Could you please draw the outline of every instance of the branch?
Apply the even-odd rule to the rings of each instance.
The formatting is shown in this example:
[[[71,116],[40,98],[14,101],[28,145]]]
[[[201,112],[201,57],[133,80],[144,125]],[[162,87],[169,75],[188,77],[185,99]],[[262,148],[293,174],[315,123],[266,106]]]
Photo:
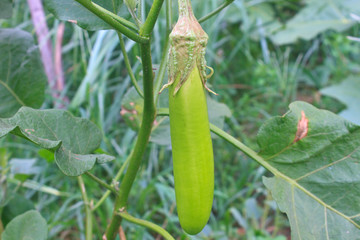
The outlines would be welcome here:
[[[132,216],[126,212],[123,212],[119,211],[118,214],[123,218],[128,221],[133,223],[150,229],[156,232],[162,236],[167,240],[175,240],[168,232],[161,227],[151,222],[144,220],[136,218]]]
[[[166,0],[166,26],[165,41],[163,49],[159,70],[154,81],[155,83],[155,104],[157,104],[159,96],[159,92],[162,86],[163,80],[165,73],[167,65],[167,60],[170,43],[169,39],[169,35],[171,31],[172,19],[172,0]]]
[[[140,34],[140,36],[149,37],[149,36],[153,29],[159,14],[164,0],[154,0],[154,2],[144,23],[139,32]]]
[[[127,52],[126,52],[124,40],[121,33],[117,32],[119,38],[121,50],[123,54],[124,62],[131,80],[135,88],[139,95],[143,98],[143,93],[139,86],[132,70]]]
[[[275,175],[284,175],[281,173],[267,162],[253,150],[232,136],[216,126],[210,123],[210,130],[214,133],[228,142],[240,150],[248,156],[257,162]],[[159,108],[157,111],[157,116],[169,116],[169,109],[167,108]]]
[[[139,43],[145,43],[149,41],[149,38],[140,36],[136,33],[129,29],[130,28],[137,31],[137,29],[136,25],[131,22],[127,21],[126,19],[122,18],[100,6],[88,0],[75,0],[78,2],[94,14],[100,18],[111,26],[116,30],[122,33],[129,38]]]
[[[94,175],[89,172],[85,172],[86,175],[89,176],[89,177],[100,185],[106,188],[110,191],[116,194],[117,194],[117,193],[116,189],[112,186],[111,186],[100,179]]]
[[[135,146],[130,156],[129,165],[119,188],[119,194],[115,201],[115,205],[111,221],[106,231],[104,238],[108,240],[114,240],[121,223],[121,216],[117,214],[119,209],[125,209],[126,207],[129,194],[142,160],[150,136],[153,123],[156,115],[156,111],[154,103],[153,74],[152,67],[151,48],[150,41],[140,43],[140,50],[142,63],[143,75],[144,103],[144,110],[141,125],[135,145]],[[144,24],[139,31],[140,37],[148,39],[152,31],[164,0],[154,0],[154,1],[147,18]]]
[[[198,21],[200,23],[204,22],[215,15],[221,11],[233,2],[235,1],[233,0],[228,0],[224,2],[224,3],[214,10],[206,15],[200,18]]]
[[[130,155],[125,161],[121,167],[113,180],[115,183],[119,180],[124,171],[126,166],[127,166],[130,159]],[[92,211],[95,211],[98,207],[102,206],[101,205],[106,199],[110,194],[112,192],[109,190],[107,190],[103,196],[101,198],[95,205],[92,209]]]
[[[77,177],[84,204],[85,210],[85,239],[88,240],[92,240],[92,214],[85,187],[83,180],[81,176],[79,176]]]

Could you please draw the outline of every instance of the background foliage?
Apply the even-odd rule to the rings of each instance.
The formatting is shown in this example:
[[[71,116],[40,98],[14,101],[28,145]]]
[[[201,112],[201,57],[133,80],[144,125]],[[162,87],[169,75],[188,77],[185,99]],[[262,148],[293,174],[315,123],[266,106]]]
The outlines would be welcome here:
[[[215,69],[214,76],[208,81],[220,96],[210,96],[217,111],[210,110],[210,116],[214,115],[216,125],[223,124],[225,130],[255,149],[261,149],[255,138],[260,126],[272,116],[285,114],[291,101],[302,100],[319,107],[339,113],[351,121],[359,123],[359,108],[356,103],[360,73],[360,42],[350,40],[347,36],[360,36],[359,27],[355,16],[360,14],[359,5],[356,0],[334,1],[329,5],[328,1],[312,0],[271,1],[237,0],[217,16],[201,24],[210,37],[207,52],[208,65]],[[96,166],[91,172],[110,182],[131,151],[142,112],[142,107],[135,95],[126,69],[116,33],[108,30],[93,32],[83,30],[73,23],[65,22],[65,30],[61,49],[65,87],[61,94],[64,106],[75,115],[93,121],[102,132],[103,140],[98,151],[117,156],[117,160]],[[84,239],[83,213],[83,202],[75,179],[63,175],[56,166],[52,154],[13,136],[0,139],[0,152],[1,174],[7,177],[7,183],[2,181],[1,203],[8,202],[21,205],[25,208],[14,211],[10,203],[3,208],[2,223],[7,224],[5,217],[11,219],[30,209],[37,209],[48,222],[48,239]],[[265,169],[225,142],[214,137],[215,160],[215,196],[212,215],[209,223],[202,233],[192,239],[290,239],[289,223],[285,215],[279,212],[271,195],[262,182],[262,176],[271,176]],[[157,128],[151,136],[151,143],[129,199],[131,203],[129,211],[138,217],[152,221],[166,228],[172,235],[187,237],[180,230],[175,212],[175,200],[168,135],[165,118],[159,117]],[[28,32],[36,39],[28,7],[25,1],[15,0],[11,18],[0,20],[1,28],[18,28]],[[152,57],[157,69],[161,58],[165,31],[165,13],[163,10],[153,32]],[[113,198],[109,197],[97,211],[95,221],[95,234],[101,236],[112,212]],[[124,222],[123,227],[129,239],[160,239],[143,228]],[[47,21],[50,31],[50,38],[54,46],[59,39],[56,34],[61,24],[51,13],[55,7],[45,0]],[[142,74],[138,58],[139,50],[131,40],[125,39],[125,47],[129,55],[136,77],[141,80]],[[194,0],[195,15],[200,18],[223,2],[212,0],[206,5]],[[90,198],[97,202],[104,190],[85,177],[83,178]],[[48,89],[42,108],[54,107],[54,99]],[[145,1],[138,13],[139,22],[143,19],[152,1]],[[130,16],[124,5],[119,3],[118,12],[125,17]],[[89,30],[109,28],[96,21]],[[166,106],[165,91],[160,97],[160,107]],[[267,185],[275,184],[286,185],[277,180],[267,180]],[[43,84],[43,78],[37,78],[39,85]],[[6,48],[0,45],[1,56]],[[30,167],[21,170],[25,163]],[[72,16],[61,18],[68,21]],[[4,71],[0,66],[0,77]],[[172,19],[177,20],[174,12]]]

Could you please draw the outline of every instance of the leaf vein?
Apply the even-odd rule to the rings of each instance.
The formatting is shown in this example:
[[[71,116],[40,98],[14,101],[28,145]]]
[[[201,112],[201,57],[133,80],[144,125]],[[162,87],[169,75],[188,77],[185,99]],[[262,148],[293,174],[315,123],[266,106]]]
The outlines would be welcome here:
[[[350,158],[352,154],[360,149],[360,146],[358,147],[352,152],[346,156],[340,159],[328,164],[323,166],[308,173],[294,180],[297,181],[298,181],[313,174],[325,169],[338,163]]]
[[[26,106],[25,104],[17,95],[6,83],[1,80],[0,79],[0,84],[2,84],[8,91],[16,100],[20,105],[25,106]]]

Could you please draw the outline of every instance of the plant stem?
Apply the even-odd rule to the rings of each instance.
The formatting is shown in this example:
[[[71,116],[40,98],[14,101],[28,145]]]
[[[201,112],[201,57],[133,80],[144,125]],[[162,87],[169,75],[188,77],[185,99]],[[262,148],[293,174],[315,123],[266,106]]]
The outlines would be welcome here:
[[[167,36],[169,35],[172,29],[172,0],[166,0],[166,32]]]
[[[92,240],[92,214],[86,191],[84,182],[81,176],[78,176],[77,179],[78,179],[78,183],[80,188],[84,204],[85,210],[85,239],[88,240]]]
[[[126,167],[130,159],[130,155],[126,160],[121,167],[113,180],[113,182],[117,182],[120,178]],[[103,196],[101,198],[95,205],[92,209],[92,211],[95,211],[98,207],[102,206],[101,205],[106,199],[110,194],[112,192],[109,190],[107,190]]]
[[[140,46],[144,77],[144,110],[143,117],[141,125],[134,149],[130,156],[129,166],[122,182],[119,189],[119,194],[115,201],[115,205],[113,214],[111,222],[106,232],[106,239],[111,240],[115,239],[116,234],[121,222],[121,217],[116,213],[118,209],[123,208],[126,206],[129,193],[136,176],[139,167],[150,135],[152,126],[155,116],[155,109],[153,101],[153,77],[151,60],[150,49],[150,43],[146,44],[141,44]]]
[[[204,22],[215,15],[221,11],[233,2],[235,1],[233,0],[228,0],[226,1],[217,8],[211,12],[204,16],[199,19],[198,22],[200,23]]]
[[[75,0],[78,2],[94,14],[100,18],[115,29],[136,42],[140,43],[144,43],[149,42],[149,38],[148,37],[140,36],[138,34],[131,30],[129,28],[133,29],[137,31],[137,29],[136,25],[120,17],[115,14],[88,0]]]
[[[132,70],[127,52],[126,52],[124,40],[121,33],[119,32],[117,32],[119,38],[121,50],[122,51],[125,64],[126,67],[132,83],[133,83],[134,86],[139,95],[143,98],[143,93],[139,86]]]
[[[132,185],[134,181],[147,145],[154,119],[155,119],[155,111],[153,91],[153,79],[152,64],[150,52],[150,43],[140,45],[141,57],[143,66],[144,90],[144,110],[143,117],[141,125],[134,149],[130,156],[130,160],[128,168],[126,173],[121,183],[119,190],[119,194],[115,201],[115,206],[113,214],[112,220],[106,232],[107,240],[112,240],[115,238],[117,230],[121,222],[121,217],[117,213],[118,209],[126,208],[128,198]]]
[[[167,59],[170,43],[169,39],[169,35],[171,31],[172,17],[172,8],[171,10],[172,4],[172,0],[166,0],[166,33],[164,46],[160,64],[159,70],[156,77],[154,81],[155,83],[155,104],[157,104],[159,96],[159,92],[162,86],[163,80],[165,73],[167,65]]]
[[[153,29],[159,14],[164,0],[154,0],[154,1],[148,15],[146,20],[139,32],[141,37],[149,37]]]
[[[233,145],[234,146],[239,149],[248,156],[256,161],[275,175],[283,174],[276,169],[267,162],[253,150],[232,136],[216,126],[210,123],[210,130],[217,135]],[[157,111],[157,116],[168,116],[169,114],[169,109],[167,108],[159,108]]]
[[[117,194],[117,193],[116,189],[112,186],[106,183],[94,175],[89,172],[85,172],[86,175],[89,176],[89,177],[100,185],[106,188],[112,192],[116,194]]]
[[[153,123],[156,115],[156,111],[154,103],[153,74],[152,68],[151,49],[150,41],[140,44],[140,50],[142,63],[143,73],[144,97],[144,109],[142,121],[138,136],[133,150],[130,156],[129,165],[119,188],[119,194],[115,201],[115,205],[111,221],[106,231],[105,236],[106,240],[114,240],[121,222],[121,216],[117,214],[119,209],[125,209],[127,204],[128,196],[134,181],[147,145],[150,135]],[[155,0],[151,8],[148,16],[140,31],[140,37],[149,37],[152,31],[164,0]]]
[[[151,222],[141,219],[136,218],[132,216],[125,211],[126,212],[120,212],[122,211],[118,212],[119,215],[126,220],[133,223],[150,229],[156,232],[162,236],[167,240],[175,240],[168,232],[161,227]]]

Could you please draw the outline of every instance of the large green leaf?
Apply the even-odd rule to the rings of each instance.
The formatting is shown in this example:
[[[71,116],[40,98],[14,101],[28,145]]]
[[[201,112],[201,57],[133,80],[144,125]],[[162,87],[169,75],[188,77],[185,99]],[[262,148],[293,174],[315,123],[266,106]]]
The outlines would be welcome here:
[[[291,19],[287,22],[283,30],[280,30],[271,37],[272,41],[276,44],[286,44],[291,43],[300,38],[307,40],[314,38],[318,34],[324,31],[331,29],[338,31],[343,31],[354,25],[354,20],[350,17],[350,13],[360,14],[360,5],[358,0],[306,0],[306,6],[301,10]]]
[[[258,135],[258,142],[261,150],[259,154],[265,161],[266,166],[275,176],[271,178],[264,178],[264,182],[278,204],[281,211],[286,213],[290,221],[293,240],[301,239],[332,240],[346,239],[353,240],[359,239],[360,234],[360,126],[351,123],[331,112],[317,109],[311,105],[303,102],[295,102],[290,105],[290,111],[283,116],[270,119],[261,128]]]
[[[37,108],[41,106],[44,100],[44,94],[46,83],[46,76],[43,70],[43,66],[41,62],[38,50],[35,46],[32,36],[27,32],[17,29],[0,29],[0,103],[0,117],[9,117],[16,113],[19,108],[23,106],[27,106]]]
[[[38,212],[34,210],[30,210],[25,213],[18,216],[11,221],[7,226],[4,231],[2,235],[2,240],[47,240],[47,224],[45,219]]]
[[[40,146],[41,147],[55,152],[55,161],[63,173],[70,176],[77,176],[91,169],[96,162],[101,163],[113,160],[113,157],[103,154],[89,154],[99,147],[102,137],[100,130],[91,122],[85,119],[73,117],[69,112],[62,110],[37,110],[26,107],[22,107],[12,118],[0,119],[0,137],[10,133],[23,137]]]
[[[97,30],[106,29],[112,28],[106,23],[88,10],[75,0],[45,0],[44,3],[46,9],[55,15],[55,17],[61,20],[70,21],[74,23],[87,30],[93,31]],[[129,13],[124,5],[122,0],[93,0],[93,2],[110,11],[120,16],[124,17],[129,18],[130,14]]]
[[[335,85],[321,89],[321,93],[332,97],[337,99],[343,103],[347,105],[347,109],[339,113],[339,115],[357,124],[360,124],[360,109],[359,105],[360,101],[360,76],[350,76],[341,83],[337,85]]]

